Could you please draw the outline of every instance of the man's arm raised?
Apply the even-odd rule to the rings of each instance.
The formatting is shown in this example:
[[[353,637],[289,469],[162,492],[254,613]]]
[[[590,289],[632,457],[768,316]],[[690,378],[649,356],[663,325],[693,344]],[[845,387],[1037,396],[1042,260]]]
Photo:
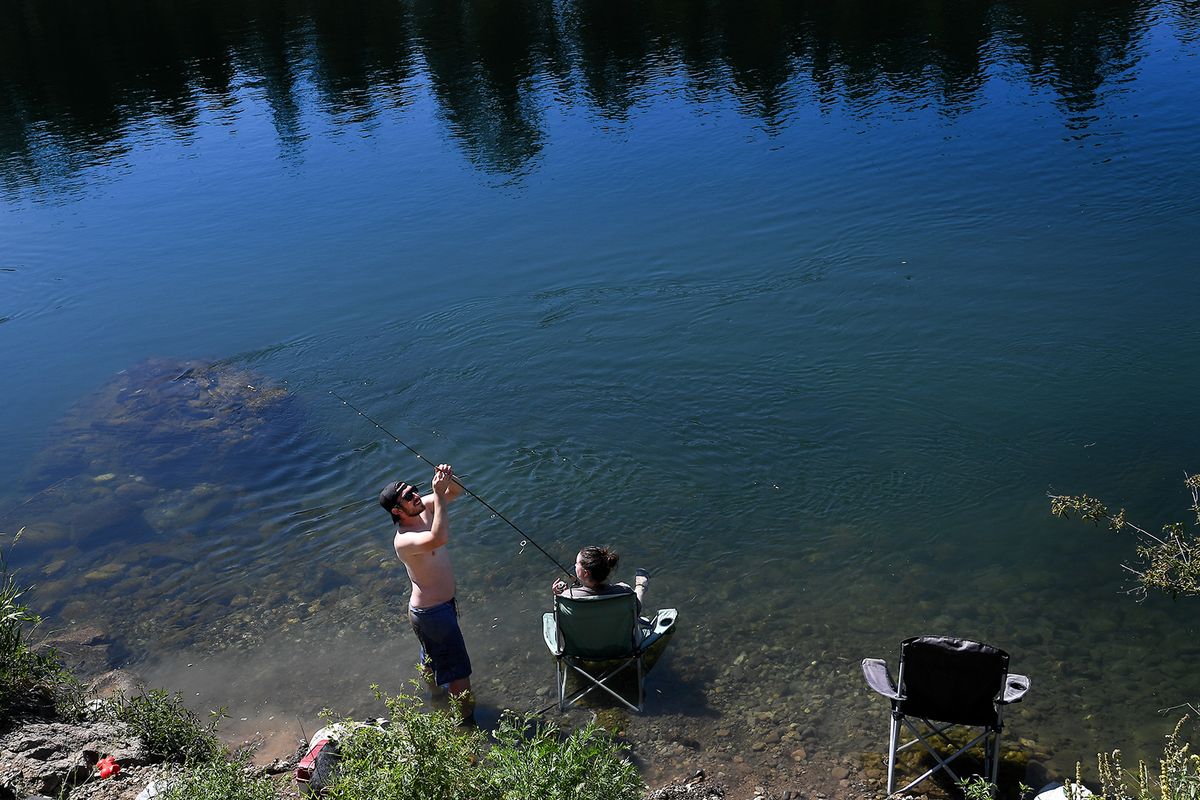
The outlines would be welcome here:
[[[453,475],[452,467],[447,464],[441,464],[436,468],[435,475],[435,480],[439,472],[444,474],[447,480],[447,489],[445,495],[445,502],[450,502],[456,499],[465,493],[465,488]]]
[[[453,475],[452,467],[447,464],[440,464],[435,469],[434,481],[437,482],[439,475],[446,478],[446,490],[444,495],[434,491],[422,496],[422,500],[427,506],[431,506],[440,500],[446,503],[451,502],[464,494],[465,488]]]
[[[435,473],[432,484],[433,490],[426,505],[432,505],[432,520],[429,530],[398,531],[394,540],[394,547],[397,554],[403,559],[405,554],[415,554],[432,552],[448,543],[449,531],[449,524],[446,506],[449,501],[447,496],[457,485],[451,478],[452,472],[449,465],[439,465]]]

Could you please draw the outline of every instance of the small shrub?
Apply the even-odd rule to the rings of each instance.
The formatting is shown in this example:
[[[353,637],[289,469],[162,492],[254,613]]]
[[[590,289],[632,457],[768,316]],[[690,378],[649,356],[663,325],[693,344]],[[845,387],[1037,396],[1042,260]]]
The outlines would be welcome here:
[[[97,713],[98,718],[124,723],[143,739],[151,753],[166,760],[192,765],[216,761],[223,751],[216,734],[216,716],[206,724],[198,716],[184,705],[179,694],[170,694],[164,690],[151,690],[129,699],[121,694],[102,702]]]
[[[424,711],[414,698],[382,696],[393,716],[390,728],[362,726],[340,744],[341,759],[327,796],[336,800],[575,800],[638,800],[645,788],[634,766],[623,758],[624,750],[593,724],[564,738],[553,723],[534,723],[534,717],[504,716],[489,752],[486,734],[457,725],[457,712]]]
[[[34,652],[29,643],[29,635],[42,621],[21,600],[27,589],[19,584],[15,574],[9,569],[5,551],[0,547],[0,729],[24,712],[43,711],[48,707],[72,711],[78,708],[82,697],[82,690],[78,683],[60,663],[52,650]],[[10,547],[19,540],[21,532],[17,532]]]
[[[1189,753],[1190,745],[1182,739],[1181,732],[1189,717],[1185,714],[1167,737],[1156,777],[1144,761],[1140,761],[1136,774],[1122,767],[1120,750],[1098,755],[1098,768],[1101,784],[1100,800],[1200,800],[1200,755]],[[1067,783],[1069,789],[1082,784],[1077,765],[1077,781]]]
[[[965,800],[994,800],[997,788],[992,782],[978,775],[973,775],[959,781],[959,786],[963,793]]]
[[[495,733],[496,743],[486,757],[497,796],[505,800],[524,800],[529,797],[544,800],[638,800],[646,789],[634,765],[623,757],[625,748],[612,740],[604,730],[592,723],[564,738],[554,723],[535,723],[533,718],[506,714]]]
[[[245,757],[235,757],[233,761],[220,758],[193,766],[179,778],[172,781],[161,796],[163,800],[277,800],[276,786],[270,778],[263,776],[253,776],[247,770]]]
[[[386,729],[369,726],[359,727],[339,745],[341,758],[327,796],[335,800],[393,800],[398,797],[419,800],[473,800],[487,796],[479,792],[487,783],[478,765],[486,738],[479,730],[459,728],[455,715],[437,711],[424,714],[415,698],[404,696],[389,697],[376,692],[384,700],[392,716],[392,725]]]

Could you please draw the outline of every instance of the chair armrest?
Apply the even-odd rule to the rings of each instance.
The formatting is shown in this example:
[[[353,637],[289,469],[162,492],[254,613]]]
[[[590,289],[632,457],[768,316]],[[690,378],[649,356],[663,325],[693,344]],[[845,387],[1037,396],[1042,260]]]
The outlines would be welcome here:
[[[558,630],[554,612],[545,612],[543,615],[543,635],[544,641],[551,653],[557,656],[562,655],[562,649],[558,639]]]
[[[900,700],[900,695],[890,675],[885,661],[877,658],[869,658],[862,661],[862,669],[864,677],[869,685],[876,693],[893,700]]]
[[[640,650],[645,651],[661,638],[672,630],[677,618],[677,610],[673,608],[658,610],[654,618],[650,621],[639,647]]]
[[[1002,697],[1000,701],[1001,704],[1010,704],[1020,702],[1028,691],[1032,682],[1027,676],[1014,674],[1008,674]]]

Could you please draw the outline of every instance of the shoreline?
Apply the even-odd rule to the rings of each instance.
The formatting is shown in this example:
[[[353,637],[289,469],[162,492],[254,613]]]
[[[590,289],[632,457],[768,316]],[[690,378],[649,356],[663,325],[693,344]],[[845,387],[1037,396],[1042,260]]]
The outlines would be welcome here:
[[[567,730],[580,727],[594,716],[625,745],[647,784],[656,788],[678,786],[700,771],[711,785],[725,786],[728,798],[752,798],[764,792],[825,800],[852,800],[882,796],[886,705],[871,706],[871,694],[840,668],[829,669],[829,709],[844,714],[857,705],[869,709],[879,747],[856,747],[843,740],[829,739],[812,723],[791,718],[786,709],[796,704],[787,685],[755,685],[746,681],[770,653],[762,652],[733,658],[724,678],[690,672],[694,665],[680,664],[668,668],[674,682],[701,686],[714,697],[708,714],[686,714],[655,685],[655,672],[646,683],[652,698],[649,712],[639,716],[614,709],[576,710],[561,716],[553,709],[544,717]],[[279,649],[281,642],[263,642],[254,648],[279,662],[280,672],[262,676],[278,691],[277,704],[253,709],[237,708],[218,728],[226,746],[259,745],[255,760],[261,767],[293,754],[303,737],[323,726],[314,712],[330,703],[330,695],[320,695],[320,682],[327,676],[322,665],[314,667],[313,684],[287,683],[280,678],[292,672],[297,652]],[[215,653],[181,654],[181,671],[156,666],[143,682],[153,686],[187,687],[184,700],[200,715],[228,700],[243,662]],[[92,673],[109,666],[110,640],[96,628],[78,625],[50,643],[68,651],[75,664],[90,664]],[[522,694],[522,673],[499,670],[481,680],[485,728],[493,726],[501,708],[490,702],[496,697]],[[533,667],[534,708],[545,706],[552,693],[550,660]],[[351,708],[334,708],[337,713],[360,719],[378,716],[382,710],[366,700],[370,693],[364,684],[356,694],[364,701]],[[817,710],[814,685],[816,659],[797,672],[809,677],[791,688],[809,691],[811,706],[798,706],[805,713]],[[1015,776],[1031,785],[1042,785],[1048,769],[1027,756],[1032,773]],[[335,669],[346,649],[356,651],[365,643],[348,634],[337,641]],[[301,696],[318,708],[307,714],[284,710]],[[410,637],[400,635],[382,642],[385,656],[392,656],[395,644],[406,645]],[[1023,748],[1016,736],[1004,738],[1006,748]],[[938,799],[946,794],[933,789],[921,793]],[[291,643],[301,653],[308,647],[306,640]],[[345,686],[337,686],[335,693],[345,697]],[[358,686],[359,678],[349,678],[350,685]],[[720,699],[739,690],[739,696]],[[367,662],[385,663],[386,657]]]
[[[877,800],[882,797],[884,775],[881,757],[873,769],[868,755],[857,760],[834,753],[816,743],[785,743],[786,756],[773,758],[768,748],[782,743],[769,733],[765,740],[733,752],[705,748],[695,736],[702,735],[692,727],[678,727],[675,721],[651,714],[631,715],[615,709],[582,707],[563,714],[549,710],[544,717],[567,734],[594,719],[618,741],[629,747],[628,754],[648,788],[647,800]],[[278,798],[293,798],[301,796],[290,772],[307,748],[298,727],[308,736],[315,732],[298,719],[295,725],[278,716],[274,727],[264,727],[247,718],[222,720],[216,729],[221,741],[231,751],[253,748],[252,764],[276,776],[279,786]],[[106,640],[93,629],[82,628],[73,639],[59,637],[46,643],[62,649],[62,656],[97,668],[108,654]],[[128,697],[146,686],[141,676],[128,670],[112,670],[100,675],[83,675],[89,682],[89,692],[100,698],[123,692]],[[670,726],[671,740],[629,738],[624,728],[638,722],[655,729]],[[951,796],[929,781],[919,796],[938,799]],[[490,708],[482,725],[485,730],[492,728],[500,712]],[[426,698],[423,705],[428,708],[436,707]],[[126,777],[134,778],[139,772],[131,770]]]

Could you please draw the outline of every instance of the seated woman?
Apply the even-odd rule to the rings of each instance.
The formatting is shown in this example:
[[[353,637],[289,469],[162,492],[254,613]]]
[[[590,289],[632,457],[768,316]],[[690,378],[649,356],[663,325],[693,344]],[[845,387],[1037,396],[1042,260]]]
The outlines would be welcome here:
[[[641,569],[636,570],[635,587],[631,588],[628,584],[621,582],[611,584],[606,582],[620,560],[617,552],[605,547],[587,546],[578,553],[575,565],[575,572],[579,585],[570,588],[560,577],[552,585],[552,590],[556,595],[565,593],[569,597],[582,597],[631,593],[636,594],[638,601],[638,613],[640,614],[648,577],[645,570]]]

